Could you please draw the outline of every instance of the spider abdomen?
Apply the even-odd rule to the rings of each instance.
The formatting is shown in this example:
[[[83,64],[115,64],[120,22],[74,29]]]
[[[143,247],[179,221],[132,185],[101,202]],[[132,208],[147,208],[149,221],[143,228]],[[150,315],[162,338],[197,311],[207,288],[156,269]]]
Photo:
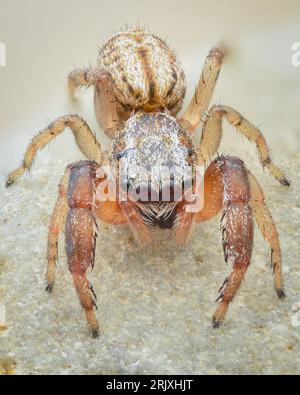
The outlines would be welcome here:
[[[184,73],[176,58],[175,54],[162,39],[144,30],[129,30],[115,34],[104,46],[99,53],[98,64],[100,69],[110,73],[114,82],[115,88],[116,99],[121,110],[129,112],[133,110],[142,110],[148,112],[162,110],[166,108],[174,115],[181,109],[182,103],[185,93],[185,80]]]

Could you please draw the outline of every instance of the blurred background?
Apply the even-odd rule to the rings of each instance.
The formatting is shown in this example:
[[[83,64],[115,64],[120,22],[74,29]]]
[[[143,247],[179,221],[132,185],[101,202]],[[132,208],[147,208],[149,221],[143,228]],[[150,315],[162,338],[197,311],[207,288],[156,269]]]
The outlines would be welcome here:
[[[300,3],[296,0],[214,1],[203,0],[167,1],[153,0],[149,1],[131,0],[121,1],[87,0],[26,0],[0,0],[0,41],[6,45],[7,67],[0,67],[0,142],[1,146],[0,169],[5,172],[18,164],[31,137],[58,116],[74,112],[80,114],[98,134],[106,148],[110,144],[99,130],[94,116],[91,90],[79,96],[76,106],[69,101],[66,82],[68,73],[75,67],[95,65],[98,48],[119,28],[144,26],[163,38],[176,50],[186,72],[188,89],[185,103],[190,99],[200,74],[205,57],[211,46],[221,44],[227,48],[228,52],[213,101],[234,107],[256,124],[260,125],[273,150],[284,149],[289,154],[293,154],[300,139],[299,99],[300,91],[300,68],[292,65],[292,43],[300,41]],[[67,161],[81,157],[70,132],[66,132],[39,156],[38,164],[52,157],[63,158]],[[233,135],[229,130],[224,141],[223,150],[234,152]],[[250,156],[255,155],[255,150],[244,142],[249,149]],[[235,139],[234,143],[243,141]]]

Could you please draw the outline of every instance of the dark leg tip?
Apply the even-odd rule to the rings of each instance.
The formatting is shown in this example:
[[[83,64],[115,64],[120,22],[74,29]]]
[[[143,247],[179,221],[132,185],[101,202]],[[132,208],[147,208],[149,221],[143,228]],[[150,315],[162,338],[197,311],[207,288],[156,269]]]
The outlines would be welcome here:
[[[5,184],[6,188],[9,188],[13,183],[14,182],[8,179]]]
[[[283,289],[276,289],[277,294],[280,299],[282,299],[286,298],[286,295]]]
[[[51,293],[53,292],[54,284],[47,284],[45,290],[46,292],[50,294]]]
[[[212,322],[213,328],[216,329],[217,329],[221,327],[223,323],[223,321],[213,319]]]
[[[92,332],[92,336],[94,339],[99,338],[100,334],[100,333],[99,329],[93,329]]]

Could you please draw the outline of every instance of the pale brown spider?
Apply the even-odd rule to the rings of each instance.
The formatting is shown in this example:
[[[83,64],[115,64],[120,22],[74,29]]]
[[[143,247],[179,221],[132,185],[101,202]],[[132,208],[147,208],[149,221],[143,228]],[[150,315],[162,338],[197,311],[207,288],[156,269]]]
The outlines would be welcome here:
[[[220,289],[219,304],[213,318],[213,326],[218,328],[223,321],[229,304],[239,287],[250,263],[253,243],[253,214],[264,237],[270,245],[276,292],[280,298],[284,297],[282,280],[280,244],[275,224],[265,202],[263,192],[256,179],[245,167],[239,158],[223,156],[214,159],[222,137],[222,123],[223,117],[248,139],[256,144],[262,166],[268,168],[273,176],[283,185],[289,185],[289,181],[270,158],[267,144],[260,131],[233,109],[222,105],[212,106],[206,114],[222,64],[223,55],[221,49],[213,48],[206,59],[194,97],[181,118],[174,118],[181,108],[185,92],[184,74],[173,51],[159,38],[143,30],[128,30],[115,35],[101,48],[96,69],[76,70],[69,75],[69,84],[72,94],[77,87],[95,87],[95,109],[99,125],[113,141],[110,155],[104,152],[87,124],[78,115],[68,115],[59,118],[33,138],[25,154],[23,164],[8,176],[7,187],[29,169],[37,152],[68,127],[72,130],[79,148],[88,159],[68,166],[59,186],[59,196],[49,225],[48,247],[47,291],[52,291],[55,279],[58,238],[65,226],[66,250],[69,266],[80,301],[85,311],[88,323],[95,338],[99,333],[99,327],[94,310],[96,297],[85,271],[94,264],[97,231],[96,217],[108,224],[129,224],[139,242],[143,245],[147,245],[156,226],[172,229],[177,242],[184,245],[192,223],[205,221],[215,216],[222,210],[222,231],[225,260],[233,264],[233,269]],[[207,164],[204,179],[204,193],[201,197],[195,168]],[[205,115],[201,140],[194,147],[191,136]],[[201,200],[202,210],[191,210],[186,191],[190,192],[194,201]],[[138,176],[141,167],[153,173],[151,180]],[[101,199],[108,189],[115,192],[115,198]],[[183,182],[184,168],[190,169],[190,177]],[[163,167],[171,170],[167,176],[163,176],[160,171]],[[177,191],[184,191],[179,199],[174,199]],[[163,196],[166,189],[170,192],[168,199]],[[112,169],[112,175],[108,174],[108,163]]]

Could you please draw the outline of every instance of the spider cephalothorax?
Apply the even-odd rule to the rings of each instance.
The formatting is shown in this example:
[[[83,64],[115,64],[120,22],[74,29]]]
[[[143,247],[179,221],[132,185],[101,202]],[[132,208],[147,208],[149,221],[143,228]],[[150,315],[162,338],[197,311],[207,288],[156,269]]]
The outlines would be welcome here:
[[[174,229],[179,225],[178,208],[186,201],[191,200],[191,196],[196,188],[196,176],[197,156],[193,146],[190,134],[182,128],[176,119],[166,112],[148,113],[140,112],[131,116],[122,129],[117,133],[112,147],[111,162],[118,190],[124,199],[134,203],[139,210],[143,220],[148,228],[153,228],[157,226],[164,228]],[[139,240],[140,233],[136,233]]]
[[[208,107],[220,72],[223,56],[221,49],[213,48],[207,58],[194,96],[181,118],[175,118],[181,108],[185,92],[184,74],[173,52],[161,39],[143,30],[129,30],[117,34],[104,45],[100,52],[96,69],[76,70],[69,75],[69,83],[72,94],[80,86],[93,86],[95,93],[95,111],[100,126],[113,141],[110,155],[104,152],[86,122],[76,115],[68,115],[59,118],[36,136],[28,147],[22,165],[9,175],[6,186],[9,186],[30,167],[37,152],[66,128],[71,128],[79,147],[88,160],[69,165],[60,183],[58,199],[51,218],[48,237],[47,291],[52,291],[54,284],[58,236],[65,228],[66,238],[66,251],[69,266],[79,298],[94,336],[99,335],[99,327],[95,312],[95,294],[86,276],[87,269],[94,264],[96,241],[96,218],[108,224],[128,224],[141,244],[145,246],[152,240],[152,235],[157,227],[172,229],[177,243],[184,244],[192,224],[208,220],[222,212],[221,225],[225,260],[232,264],[233,269],[220,289],[219,305],[213,317],[213,324],[216,328],[223,322],[229,305],[240,285],[250,263],[253,244],[253,217],[271,248],[271,260],[274,273],[276,291],[279,297],[284,297],[282,280],[280,243],[275,224],[265,202],[261,187],[239,158],[218,155],[214,160],[222,137],[222,123],[223,117],[241,133],[256,144],[261,162],[282,185],[291,184],[278,167],[271,160],[268,147],[261,132],[232,108],[221,105]],[[204,118],[201,141],[192,143],[193,132]],[[198,179],[199,167],[205,165],[204,180]]]
[[[117,169],[117,175],[121,180],[121,184],[125,183],[130,189],[137,191],[141,196],[141,200],[163,201],[164,192],[169,192],[169,187],[176,189],[181,188],[184,181],[192,181],[197,163],[196,156],[190,135],[179,125],[176,119],[165,113],[148,114],[146,113],[138,113],[130,118],[126,123],[124,128],[116,137],[112,152],[113,158],[117,158],[117,161],[113,160],[112,163]],[[143,183],[150,190],[152,199],[143,195]],[[174,200],[169,197],[166,201]]]

